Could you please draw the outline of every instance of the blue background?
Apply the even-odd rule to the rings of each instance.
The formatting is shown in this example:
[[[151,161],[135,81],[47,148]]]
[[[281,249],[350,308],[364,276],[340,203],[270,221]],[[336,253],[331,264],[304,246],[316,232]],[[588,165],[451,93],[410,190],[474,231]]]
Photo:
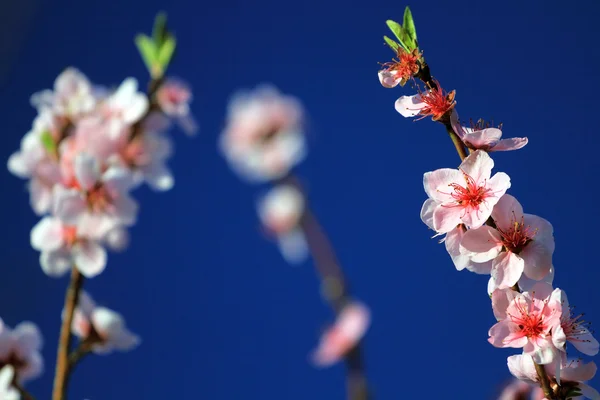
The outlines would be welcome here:
[[[192,107],[203,129],[194,140],[174,131],[177,152],[171,164],[176,176],[176,188],[160,195],[144,188],[134,194],[142,202],[139,223],[131,230],[132,246],[123,254],[110,254],[107,271],[84,285],[98,301],[125,314],[130,328],[141,335],[144,343],[132,353],[89,357],[77,369],[70,389],[71,399],[344,399],[344,367],[316,370],[307,359],[331,313],[318,295],[318,284],[310,262],[297,268],[286,266],[275,246],[261,235],[253,204],[263,188],[247,186],[232,173],[215,147],[231,92],[267,81],[300,98],[310,114],[309,157],[297,172],[307,183],[314,208],[329,233],[357,297],[371,305],[374,321],[365,343],[369,379],[378,399],[418,398],[491,399],[509,376],[505,358],[518,351],[496,349],[487,343],[487,331],[494,321],[486,291],[487,277],[456,271],[444,250],[418,218],[423,200],[422,173],[438,168],[458,166],[458,158],[443,128],[427,120],[412,123],[394,112],[394,100],[411,89],[384,90],[377,81],[378,62],[388,61],[393,54],[383,45],[386,18],[401,20],[405,3],[394,1],[316,1],[289,2],[270,0],[213,2],[171,1],[20,1],[0,6],[2,160],[7,160],[31,125],[35,112],[29,105],[29,95],[52,85],[55,78],[69,64],[78,67],[95,83],[115,85],[129,75],[146,82],[146,72],[131,41],[136,32],[149,32],[156,12],[164,8],[179,40],[179,52],[170,72],[190,82],[196,96]],[[600,6],[594,1],[522,1],[434,0],[411,2],[420,42],[434,74],[446,89],[456,89],[460,116],[504,121],[504,136],[529,136],[530,144],[521,151],[495,155],[497,171],[506,171],[513,178],[511,191],[529,212],[548,218],[555,226],[555,284],[568,292],[571,302],[592,321],[599,321],[597,231],[600,221],[596,191],[600,164],[598,123],[600,54],[597,18]],[[37,322],[45,335],[46,374],[28,386],[38,399],[49,398],[66,279],[46,278],[38,265],[38,253],[29,246],[29,231],[36,222],[22,181],[0,168],[2,237],[0,315],[11,327],[26,319]]]

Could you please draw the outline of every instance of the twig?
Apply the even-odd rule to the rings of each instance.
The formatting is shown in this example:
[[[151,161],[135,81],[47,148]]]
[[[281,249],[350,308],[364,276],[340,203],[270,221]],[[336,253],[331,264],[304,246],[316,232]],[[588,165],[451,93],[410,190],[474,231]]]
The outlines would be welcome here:
[[[63,319],[60,334],[57,357],[54,385],[52,396],[52,400],[64,400],[66,396],[67,383],[70,372],[68,357],[71,345],[71,327],[73,319],[74,311],[78,301],[79,295],[84,279],[77,268],[73,265],[70,283],[66,292],[65,298]]]

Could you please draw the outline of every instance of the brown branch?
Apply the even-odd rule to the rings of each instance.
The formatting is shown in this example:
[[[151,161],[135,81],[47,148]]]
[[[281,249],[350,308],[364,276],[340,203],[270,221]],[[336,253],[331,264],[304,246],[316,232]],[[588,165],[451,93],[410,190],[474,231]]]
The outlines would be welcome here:
[[[78,301],[79,295],[84,279],[77,268],[73,266],[69,285],[66,292],[63,314],[63,319],[60,333],[53,391],[52,396],[52,400],[65,400],[66,394],[67,384],[70,372],[68,357],[71,345],[71,327],[73,319],[74,311]]]
[[[315,269],[321,281],[323,295],[337,316],[351,301],[347,282],[330,241],[312,211],[307,207],[300,221],[300,226],[304,233],[314,262]],[[348,370],[347,383],[348,396],[349,400],[366,400],[370,398],[366,376],[361,343],[357,343],[346,355],[344,359]],[[287,183],[292,184],[302,191],[301,186],[296,178],[289,176],[281,180]]]
[[[35,400],[35,397],[34,397],[19,384],[19,383],[15,381],[12,384],[19,392],[21,396],[22,400]]]

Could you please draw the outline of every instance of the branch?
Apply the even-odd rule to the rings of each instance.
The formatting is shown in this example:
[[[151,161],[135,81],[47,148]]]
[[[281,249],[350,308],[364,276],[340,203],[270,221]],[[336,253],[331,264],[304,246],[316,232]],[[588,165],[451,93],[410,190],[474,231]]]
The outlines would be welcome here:
[[[73,265],[70,283],[66,291],[63,318],[60,334],[58,349],[52,400],[64,400],[66,395],[67,384],[70,372],[68,357],[71,344],[71,327],[73,319],[74,311],[78,301],[79,295],[84,279],[77,268]]]
[[[321,281],[323,292],[328,303],[337,315],[351,301],[345,277],[331,244],[315,216],[307,207],[300,221],[300,225],[306,236],[307,242],[313,258],[316,271]],[[361,345],[360,342],[346,354],[345,361],[348,371],[347,383],[349,400],[365,400],[369,399],[368,383],[366,377]],[[290,181],[300,189],[300,185],[295,178],[289,177],[284,180]]]

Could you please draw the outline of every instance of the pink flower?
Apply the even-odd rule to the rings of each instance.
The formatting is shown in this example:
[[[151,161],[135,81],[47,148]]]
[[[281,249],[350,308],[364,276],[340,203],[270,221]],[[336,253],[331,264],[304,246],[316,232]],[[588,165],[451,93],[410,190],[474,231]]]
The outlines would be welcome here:
[[[72,328],[72,333],[83,341],[87,341],[93,344],[92,350],[98,354],[107,354],[113,351],[128,351],[138,346],[140,342],[140,338],[129,331],[122,316],[118,313],[107,308],[97,306],[92,298],[83,290],[79,297],[79,301],[74,313]]]
[[[14,372],[14,367],[9,364],[0,369],[0,400],[20,400],[20,394],[18,390],[13,386]]]
[[[68,225],[55,217],[45,217],[31,230],[31,244],[33,248],[41,252],[40,263],[43,271],[48,275],[54,277],[62,276],[73,267],[77,267],[84,276],[91,278],[101,273],[105,269],[107,255],[105,249],[98,243],[108,230],[98,224],[97,220],[90,218],[82,218],[77,225]]]
[[[480,149],[488,152],[517,150],[525,146],[528,142],[527,138],[520,138],[500,139],[502,135],[502,131],[498,128],[491,127],[482,120],[477,121],[477,123],[472,123],[470,127],[462,127],[459,121],[456,112],[453,112],[451,119],[452,126],[454,131],[468,148],[475,150]]]
[[[514,380],[514,381],[507,385],[504,389],[500,395],[497,400],[516,400],[527,399],[529,395],[532,391],[532,386],[522,381],[518,380]]]
[[[30,322],[22,322],[13,329],[7,326],[0,320],[0,366],[13,365],[18,382],[24,382],[38,377],[43,371],[43,359],[40,352],[42,345],[42,337],[37,326]]]
[[[85,215],[106,220],[103,224],[112,225],[111,228],[118,225],[132,226],[136,220],[138,205],[129,195],[128,191],[132,188],[134,183],[130,174],[126,169],[118,167],[111,167],[102,173],[98,160],[86,153],[78,153],[74,161],[74,173],[76,180],[72,184],[70,189],[66,189],[60,186],[56,186],[54,192],[54,214],[66,223],[71,224],[77,224],[79,219]]]
[[[139,121],[147,112],[149,105],[147,96],[143,93],[138,91],[138,81],[134,78],[127,78],[119,87],[119,88],[104,101],[101,108],[101,115],[108,120],[106,122],[109,126],[109,132],[110,136],[118,136],[124,125],[129,126]]]
[[[453,109],[456,104],[455,97],[455,91],[448,93],[441,88],[439,82],[435,81],[437,87],[426,92],[411,96],[401,96],[395,103],[395,110],[405,117],[409,117],[420,116],[420,119],[431,116],[434,121],[438,121],[448,114]],[[387,78],[384,74],[383,78]]]
[[[93,87],[87,78],[75,68],[69,67],[59,75],[54,84],[54,91],[47,90],[34,94],[31,99],[32,105],[40,111],[44,109],[49,109],[57,115],[66,117],[70,119],[77,118],[93,110],[97,102]]]
[[[305,210],[305,202],[303,194],[293,185],[279,185],[270,191],[259,203],[259,215],[264,225],[268,231],[276,235],[280,250],[285,259],[291,263],[298,263],[304,261],[308,254],[308,250],[304,232],[300,226],[300,222]]]
[[[192,99],[192,94],[189,86],[180,81],[170,78],[161,85],[156,94],[156,100],[160,108],[164,114],[175,119],[186,134],[193,135],[197,130],[197,125],[190,111],[189,105]]]
[[[313,355],[313,359],[316,364],[321,367],[327,367],[339,361],[353,348],[358,344],[365,334],[370,324],[370,311],[364,304],[357,302],[352,302],[345,306],[338,316],[334,325],[327,330],[321,338],[321,342]]]
[[[282,95],[275,89],[262,87],[250,93],[238,94],[230,103],[226,127],[220,139],[220,146],[225,157],[236,171],[243,177],[252,181],[263,182],[283,177],[297,164],[305,157],[305,138],[301,126],[303,110],[297,100],[291,97]]]
[[[462,223],[471,228],[477,228],[482,226],[490,216],[494,206],[510,186],[510,178],[504,173],[500,172],[490,178],[494,163],[487,153],[482,151],[476,151],[464,159],[458,170],[446,168],[425,173],[423,180],[425,190],[429,197],[422,207],[421,218],[425,223],[439,233],[448,233]]]
[[[382,65],[385,68],[378,73],[380,82],[385,88],[393,88],[399,84],[402,86],[420,70],[419,61],[421,57],[421,53],[416,49],[411,52],[406,52],[403,48],[399,47],[396,53],[396,58]]]
[[[592,379],[596,372],[597,368],[594,362],[585,364],[578,362],[563,363],[560,367],[560,382],[556,379],[555,372],[552,368],[545,366],[546,371],[551,381],[551,386],[556,387],[558,398],[566,398],[566,394],[576,388],[584,397],[593,400],[600,400],[600,394],[593,388],[583,383]],[[508,357],[507,362],[511,374],[522,381],[534,384],[538,384],[538,377],[532,357],[524,355],[515,355]],[[538,391],[535,398],[542,398]],[[560,386],[556,385],[558,382]]]
[[[543,279],[549,272],[552,267],[552,256],[554,249],[553,229],[551,224],[543,218],[529,214],[524,214],[521,205],[513,196],[506,194],[498,201],[491,214],[496,227],[485,226],[470,230],[465,234],[461,242],[461,253],[468,256],[473,262],[487,262],[492,260],[492,266],[490,282],[490,290],[497,288],[503,289],[512,286],[517,283],[523,272],[528,278],[538,280]]]
[[[28,186],[30,194],[30,203],[36,214],[41,215],[49,211],[52,203],[52,189],[54,185],[60,182],[61,178],[60,170],[55,160],[47,153],[42,144],[41,135],[41,131],[31,131],[22,138],[20,151],[11,155],[8,161],[8,168],[11,173],[23,179],[30,179]]]
[[[552,341],[552,330],[561,323],[562,308],[560,302],[560,290],[556,289],[552,293],[548,294],[549,289],[542,284],[532,292],[519,293],[506,291],[500,295],[492,294],[492,305],[496,318],[500,320],[489,331],[489,342],[496,347],[502,347],[523,348],[524,354],[531,355],[537,364],[547,364],[560,361]]]
[[[552,334],[554,344],[558,349],[565,350],[566,342],[569,342],[582,353],[591,356],[598,354],[599,350],[599,344],[588,329],[584,320],[582,320],[583,314],[574,315],[573,310],[570,306],[566,293],[561,290],[558,296],[563,311],[560,325],[556,326]]]

